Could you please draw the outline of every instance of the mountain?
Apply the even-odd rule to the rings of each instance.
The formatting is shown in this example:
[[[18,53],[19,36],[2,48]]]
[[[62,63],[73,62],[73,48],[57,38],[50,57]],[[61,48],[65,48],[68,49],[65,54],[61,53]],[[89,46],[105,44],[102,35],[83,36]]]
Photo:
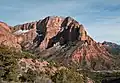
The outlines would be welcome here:
[[[119,69],[119,58],[114,58],[116,57],[111,55],[113,54],[108,50],[108,46],[111,50],[111,48],[117,48],[117,50],[119,46],[115,44],[111,43],[104,42],[102,43],[96,42],[93,38],[88,35],[86,30],[85,30],[84,26],[71,17],[70,17],[49,16],[45,18],[38,21],[22,24],[21,24],[14,26],[10,26],[3,22],[0,22],[0,63],[1,61],[0,67],[0,83],[2,83],[6,82],[10,83],[10,81],[22,83],[21,82],[31,83],[35,82],[36,83],[42,82],[43,83],[94,83],[95,80],[98,83],[102,81],[102,79],[107,79],[107,76],[113,75],[118,76],[120,76],[119,72],[118,71],[114,73],[115,72],[111,70]],[[3,82],[1,82],[2,79]]]
[[[115,43],[105,41],[102,43],[108,50],[108,51],[114,55],[119,55],[120,53],[120,45],[119,45]]]
[[[64,64],[68,64],[72,62],[76,64],[77,63],[87,65],[87,68],[97,69],[111,69],[113,64],[113,60],[111,55],[104,46],[100,43],[98,43],[88,35],[86,30],[85,30],[84,26],[72,18],[70,17],[63,17],[53,16],[49,16],[44,19],[35,22],[27,23],[23,24],[14,26],[15,27],[10,27],[11,35],[14,35],[18,41],[16,42],[21,46],[22,50],[24,50],[29,51],[36,54],[38,56],[48,60],[55,60],[60,62]],[[14,43],[13,44],[14,46]]]

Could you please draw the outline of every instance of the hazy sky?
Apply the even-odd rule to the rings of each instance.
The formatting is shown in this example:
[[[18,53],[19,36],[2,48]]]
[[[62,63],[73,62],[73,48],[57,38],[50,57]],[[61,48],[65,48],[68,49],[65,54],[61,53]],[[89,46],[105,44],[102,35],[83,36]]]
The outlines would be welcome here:
[[[38,20],[43,18],[47,16],[70,16],[74,18],[78,21],[84,25],[90,36],[92,36],[96,41],[100,41],[101,42],[105,40],[115,42],[120,44],[120,0],[0,0],[0,21],[3,21],[9,24],[10,25],[14,25],[22,23],[27,22]]]

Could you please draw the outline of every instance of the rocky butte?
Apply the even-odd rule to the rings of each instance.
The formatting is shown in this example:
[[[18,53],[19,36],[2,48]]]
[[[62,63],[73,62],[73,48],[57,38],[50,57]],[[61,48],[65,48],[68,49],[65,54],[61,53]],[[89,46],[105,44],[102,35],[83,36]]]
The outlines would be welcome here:
[[[0,23],[0,44],[16,48],[18,49],[30,51],[34,53],[43,58],[50,60],[56,60],[62,63],[67,64],[72,63],[70,62],[82,64],[83,66],[85,65],[88,67],[86,68],[99,69],[112,69],[114,64],[113,63],[113,58],[111,55],[104,46],[100,43],[98,43],[88,35],[86,30],[85,30],[84,26],[72,18],[70,17],[63,17],[53,16],[49,16],[44,19],[34,22],[17,25],[13,27],[11,27],[4,23]]]

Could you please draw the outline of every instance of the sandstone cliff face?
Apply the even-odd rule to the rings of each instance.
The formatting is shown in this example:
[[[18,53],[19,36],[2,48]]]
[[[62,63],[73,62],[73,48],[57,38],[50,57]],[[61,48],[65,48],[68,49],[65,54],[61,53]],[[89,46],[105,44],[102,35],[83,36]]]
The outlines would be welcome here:
[[[32,23],[27,23],[19,25],[17,25],[12,28],[10,28],[12,32],[14,32],[20,30],[26,30],[35,29],[37,27],[35,26],[37,22],[30,22]]]
[[[81,25],[76,21],[70,17],[63,18],[59,17],[48,17],[43,20],[41,22],[36,28],[37,28],[37,34],[38,34],[33,42],[34,43],[35,43],[37,42],[37,46],[40,46],[40,49],[46,50],[44,49],[48,48],[53,47],[54,44],[59,43],[60,43],[60,45],[66,44],[66,43],[75,41],[79,39],[80,40],[86,40],[87,38],[87,34],[82,25]]]
[[[11,29],[14,34],[19,38],[20,42],[25,44],[27,43],[27,45],[22,45],[24,46],[24,49],[28,45],[28,50],[29,49],[31,48],[34,49],[38,47],[41,49],[39,50],[46,50],[44,49],[49,48],[51,47],[58,42],[61,44],[64,44],[71,41],[72,42],[79,39],[80,40],[87,40],[87,33],[84,29],[83,25],[81,25],[76,21],[72,18],[70,17],[63,18],[63,17],[54,16],[56,17],[51,17],[49,16],[42,20],[36,22],[28,23],[20,25],[18,25]],[[27,32],[23,33],[18,32],[19,30],[23,31],[28,30]],[[29,46],[28,44],[30,44]]]
[[[11,31],[8,25],[2,22],[0,22],[0,45],[3,46],[10,47],[11,48],[12,47],[17,49],[18,50],[22,49],[20,48],[22,47],[18,44],[18,40],[13,34],[12,36]]]
[[[11,28],[10,27],[12,34],[13,34],[17,37],[18,41],[18,42],[21,46],[23,49],[30,49],[31,47],[31,45],[33,41],[36,36],[36,25],[39,21],[40,22],[39,20],[38,22],[24,23],[26,24],[17,25]]]
[[[6,23],[2,22],[0,22],[0,26],[4,28],[5,31],[11,32],[11,30],[10,30],[8,25]]]
[[[61,22],[62,24],[63,19],[59,17],[47,17],[41,21],[42,22],[38,24],[37,27],[37,35],[33,42],[34,43],[38,44],[37,45],[36,47],[40,45],[40,49],[43,50],[44,50],[48,47],[49,47],[48,43],[50,42],[53,37],[57,35],[60,30]]]

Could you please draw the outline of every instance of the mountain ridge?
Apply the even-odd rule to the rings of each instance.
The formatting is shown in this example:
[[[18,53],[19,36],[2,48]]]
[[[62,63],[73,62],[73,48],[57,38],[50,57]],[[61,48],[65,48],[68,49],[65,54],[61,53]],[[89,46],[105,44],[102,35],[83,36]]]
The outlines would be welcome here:
[[[52,57],[56,57],[51,59],[54,59],[59,58],[66,62],[68,59],[68,62],[73,62],[84,63],[81,61],[85,61],[85,63],[89,68],[91,67],[94,69],[108,69],[113,67],[109,65],[113,64],[112,63],[112,57],[111,55],[104,46],[100,43],[98,43],[87,34],[87,32],[82,24],[80,24],[75,20],[73,18],[69,17],[62,18],[58,16],[54,16],[54,17],[49,16],[41,20],[29,23],[26,23],[21,25],[17,25],[11,28],[10,27],[11,33],[9,33],[15,36],[17,40],[17,44],[19,44],[23,50],[31,51],[35,53],[41,57],[42,56],[41,54],[45,55],[43,57],[47,56],[47,57],[51,58]],[[66,56],[69,55],[67,59],[63,57],[65,57]],[[8,40],[10,41],[8,37],[7,42]],[[101,61],[98,60],[100,59]],[[13,44],[14,46],[14,43]],[[64,56],[61,56],[62,55]]]

